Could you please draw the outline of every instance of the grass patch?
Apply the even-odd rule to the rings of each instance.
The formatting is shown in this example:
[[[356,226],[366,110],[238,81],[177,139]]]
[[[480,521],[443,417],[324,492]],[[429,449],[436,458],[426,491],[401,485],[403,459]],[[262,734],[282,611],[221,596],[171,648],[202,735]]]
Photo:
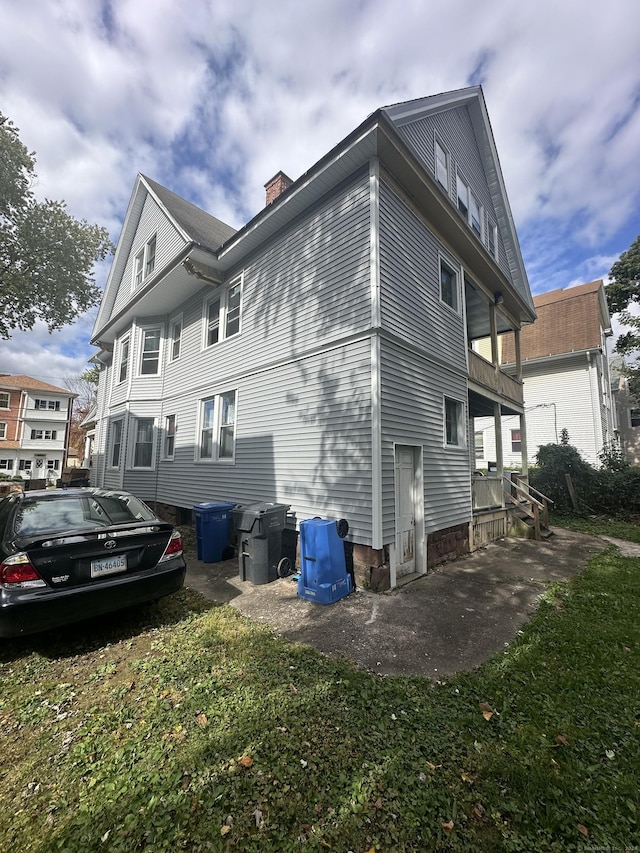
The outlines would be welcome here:
[[[518,851],[631,849],[639,837],[640,717],[640,561],[621,557],[611,548],[593,559],[582,576],[550,590],[533,620],[508,650],[477,670],[437,684],[421,678],[379,678],[286,641],[227,607],[213,607],[188,590],[145,610],[1,645],[0,750],[0,849],[26,851],[274,851]]]
[[[552,514],[551,523],[558,526],[592,535],[605,535],[633,542],[640,543],[640,517],[632,517],[625,519],[596,515],[585,516]]]

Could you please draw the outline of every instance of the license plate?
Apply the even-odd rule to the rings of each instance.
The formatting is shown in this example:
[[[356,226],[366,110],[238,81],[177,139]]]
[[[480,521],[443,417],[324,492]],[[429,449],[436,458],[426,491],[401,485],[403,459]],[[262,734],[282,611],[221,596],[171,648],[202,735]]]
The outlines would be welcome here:
[[[91,577],[95,578],[124,571],[127,569],[127,559],[126,555],[119,555],[97,560],[91,561]]]

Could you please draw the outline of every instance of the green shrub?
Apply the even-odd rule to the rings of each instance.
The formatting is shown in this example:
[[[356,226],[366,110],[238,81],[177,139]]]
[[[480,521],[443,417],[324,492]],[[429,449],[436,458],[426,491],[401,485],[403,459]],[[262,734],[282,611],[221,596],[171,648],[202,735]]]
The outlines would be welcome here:
[[[595,469],[583,460],[575,447],[569,444],[549,444],[540,446],[536,456],[537,466],[530,468],[529,477],[532,486],[554,501],[556,512],[570,512],[574,509],[565,475],[569,475],[580,504],[586,508],[590,505],[590,496]]]

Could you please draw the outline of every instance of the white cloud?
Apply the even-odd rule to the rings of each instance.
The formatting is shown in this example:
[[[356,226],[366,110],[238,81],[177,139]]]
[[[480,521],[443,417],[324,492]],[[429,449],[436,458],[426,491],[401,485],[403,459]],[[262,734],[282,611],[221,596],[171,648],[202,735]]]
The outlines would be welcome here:
[[[611,244],[638,213],[640,178],[640,7],[635,0],[609,0],[605,8],[594,0],[538,0],[537,4],[495,0],[446,0],[389,2],[385,0],[272,0],[268,4],[244,0],[192,0],[187,4],[114,0],[88,4],[84,0],[0,0],[0,104],[21,129],[21,139],[38,153],[39,194],[66,199],[73,215],[106,224],[116,238],[137,171],[143,172],[238,227],[264,205],[264,182],[281,168],[295,179],[379,106],[479,82],[483,84],[500,158],[533,289],[537,292],[603,276],[621,246]],[[64,339],[45,340],[47,359]],[[11,357],[3,343],[0,359]]]

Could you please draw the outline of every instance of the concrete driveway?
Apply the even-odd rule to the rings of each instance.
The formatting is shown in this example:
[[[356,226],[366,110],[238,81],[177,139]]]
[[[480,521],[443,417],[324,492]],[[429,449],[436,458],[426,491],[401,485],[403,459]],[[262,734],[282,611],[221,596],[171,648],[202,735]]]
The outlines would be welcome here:
[[[188,555],[186,584],[216,603],[228,603],[250,618],[270,625],[274,631],[292,641],[309,644],[325,655],[349,659],[360,667],[382,675],[418,675],[435,678],[474,668],[510,643],[527,620],[550,582],[569,578],[583,571],[590,557],[608,547],[608,541],[554,527],[555,535],[545,542],[505,538],[473,554],[446,565],[398,589],[380,595],[361,589],[333,604],[325,606],[297,597],[297,582],[288,578],[257,586],[239,579],[237,560],[207,565]]]

